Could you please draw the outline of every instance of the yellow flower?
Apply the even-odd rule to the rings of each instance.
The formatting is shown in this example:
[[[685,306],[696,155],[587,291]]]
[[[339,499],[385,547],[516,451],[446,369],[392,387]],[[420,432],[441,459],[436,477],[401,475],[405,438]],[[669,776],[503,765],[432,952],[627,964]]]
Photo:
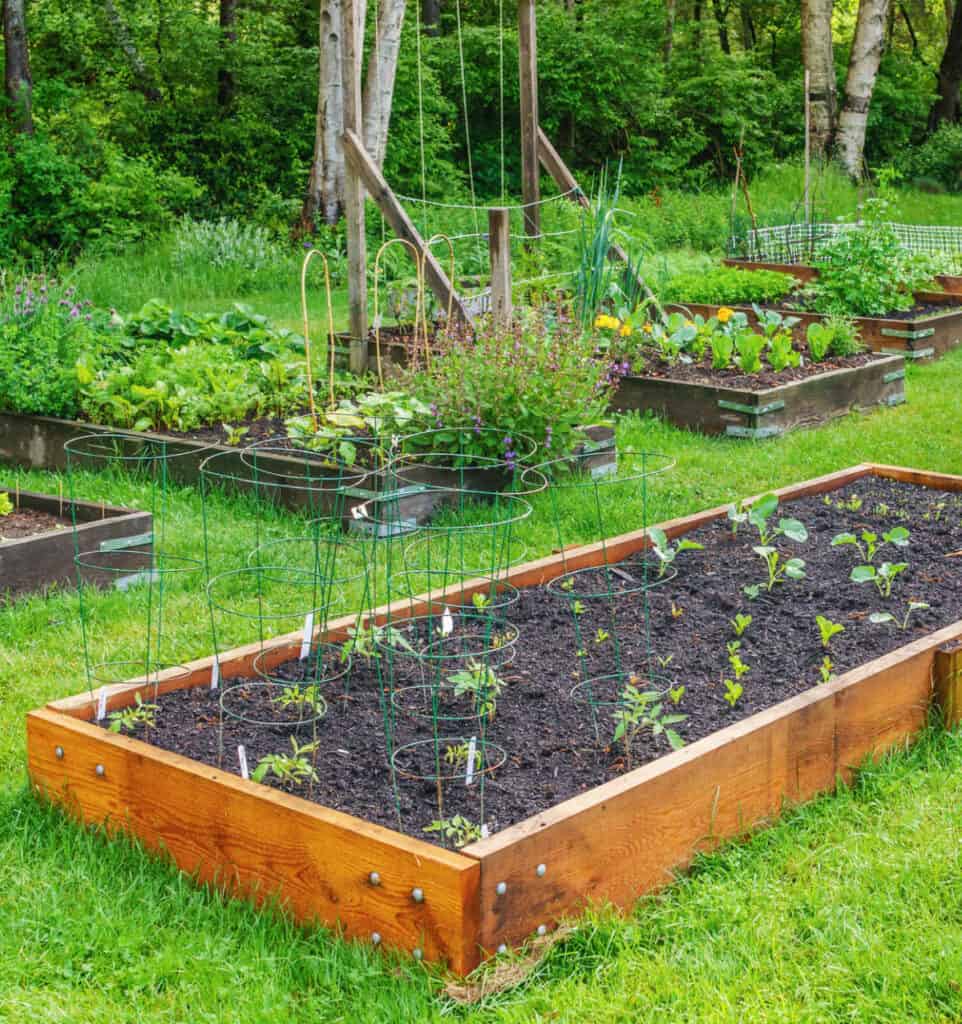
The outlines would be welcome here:
[[[646,333],[651,334],[653,330],[653,326],[650,322],[646,322],[643,326],[643,331]]]
[[[685,322],[685,326],[688,327],[695,326],[694,322],[690,319],[686,319]]]
[[[629,337],[632,333],[632,328],[630,324],[625,323],[620,327],[619,332],[620,336],[625,337]]]
[[[612,316],[605,314],[601,314],[596,317],[595,324],[596,328],[609,329],[616,330],[620,325],[620,321]]]
[[[728,322],[734,314],[734,312],[730,307],[721,306],[717,312],[717,318],[720,323],[724,324]]]
[[[599,314],[596,318],[594,322],[595,328],[603,328],[607,327],[608,316],[603,314]]]

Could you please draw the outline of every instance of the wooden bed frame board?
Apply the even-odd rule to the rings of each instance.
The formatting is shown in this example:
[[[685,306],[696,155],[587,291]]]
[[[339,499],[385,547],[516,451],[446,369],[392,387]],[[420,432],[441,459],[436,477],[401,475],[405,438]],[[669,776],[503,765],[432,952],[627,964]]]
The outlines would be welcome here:
[[[455,853],[94,726],[95,701],[90,693],[56,701],[28,715],[28,762],[33,785],[85,821],[131,832],[152,849],[165,849],[181,868],[257,901],[275,893],[298,919],[343,928],[347,935],[370,941],[375,934],[386,944],[444,961],[459,975],[472,970],[487,952],[522,943],[535,932],[599,899],[626,907],[645,892],[664,885],[697,854],[775,818],[785,802],[796,803],[833,788],[837,777],[848,778],[859,763],[909,740],[925,724],[934,701],[945,707],[952,725],[962,718],[962,637],[962,620],[547,810]],[[648,533],[644,528],[606,541],[573,547],[518,567],[506,577],[515,586],[536,586],[573,569],[621,559],[648,546]],[[962,491],[962,477],[866,463],[774,491],[785,501],[830,491],[870,475],[946,490]],[[444,604],[445,596],[483,591],[489,582],[479,579],[421,600],[376,608],[372,618],[405,618]],[[222,680],[247,673],[262,645],[252,644],[218,655]],[[160,691],[209,684],[214,656],[189,663],[190,676],[162,675]],[[660,524],[671,538],[726,515],[727,505]],[[143,678],[109,687],[108,708],[125,707],[147,687]],[[271,664],[297,655],[302,636],[295,632],[271,641]],[[349,615],[330,623],[324,639],[343,638],[357,618]],[[423,891],[423,903],[411,896],[415,887]],[[371,885],[371,871],[380,874],[380,885]]]

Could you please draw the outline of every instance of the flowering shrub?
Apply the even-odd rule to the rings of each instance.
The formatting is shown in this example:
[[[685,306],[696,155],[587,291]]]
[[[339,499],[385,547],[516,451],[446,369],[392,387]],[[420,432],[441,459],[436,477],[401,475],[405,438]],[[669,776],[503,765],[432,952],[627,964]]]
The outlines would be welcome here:
[[[479,326],[473,339],[466,333],[453,335],[434,358],[430,367],[408,372],[404,385],[430,409],[423,444],[439,451],[460,448],[468,455],[503,461],[511,468],[527,453],[521,439],[529,437],[536,447],[532,461],[565,457],[582,439],[577,428],[603,420],[614,376],[609,366],[595,358],[595,341],[570,322],[547,323],[531,316],[505,330],[488,321]]]

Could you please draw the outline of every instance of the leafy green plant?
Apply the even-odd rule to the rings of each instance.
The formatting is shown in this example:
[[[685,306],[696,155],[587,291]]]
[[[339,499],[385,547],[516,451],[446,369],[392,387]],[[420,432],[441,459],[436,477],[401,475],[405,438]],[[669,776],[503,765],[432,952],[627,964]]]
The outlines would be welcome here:
[[[893,624],[903,631],[907,630],[911,616],[914,612],[924,610],[930,607],[928,603],[915,601],[911,600],[907,602],[905,614],[901,619],[889,612],[875,612],[869,615],[869,620],[875,624]]]
[[[445,749],[444,758],[445,763],[455,768],[466,768],[471,754],[470,744],[466,741],[458,744],[448,744]],[[483,760],[481,750],[475,749],[473,757],[473,771],[480,770]]]
[[[794,368],[799,366],[801,359],[800,354],[794,349],[792,335],[786,332],[782,332],[773,337],[769,343],[768,361],[775,372],[781,372],[788,368]]]
[[[297,684],[284,687],[280,695],[273,698],[272,702],[283,708],[294,708],[300,712],[310,712],[317,716],[323,716],[327,709],[327,703],[316,684],[301,686]]]
[[[864,347],[859,339],[857,325],[850,319],[837,313],[826,317],[823,321],[810,323],[805,331],[809,353],[813,361],[822,362],[829,354],[839,357],[857,355]]]
[[[827,649],[830,645],[831,639],[836,635],[846,630],[843,625],[834,622],[826,617],[821,615],[816,615],[816,621],[819,631],[822,646]]]
[[[753,550],[764,560],[768,574],[768,580],[761,584],[746,585],[742,590],[752,600],[757,599],[763,585],[770,593],[776,585],[783,582],[787,579],[799,580],[805,578],[804,560],[794,557],[783,561],[777,549],[769,545],[753,546]]]
[[[776,494],[768,493],[752,503],[748,513],[748,522],[758,530],[759,540],[762,545],[771,544],[777,537],[782,536],[797,543],[802,543],[808,540],[808,531],[800,521],[791,517],[780,518],[777,525],[773,528],[769,526],[769,521],[778,508],[779,502]]]
[[[750,671],[750,666],[742,660],[739,653],[741,645],[741,641],[731,641],[727,644],[728,658],[730,666],[735,676],[735,680],[739,680]]]
[[[108,716],[110,720],[109,732],[119,733],[123,730],[132,732],[139,727],[152,728],[155,724],[158,705],[144,702],[138,692],[135,696],[135,703],[112,713]]]
[[[426,833],[434,833],[440,835],[443,839],[451,840],[454,846],[459,849],[472,842],[482,839],[482,828],[461,815],[455,815],[450,818],[434,820],[422,829]]]
[[[682,537],[673,546],[664,531],[656,527],[651,527],[648,531],[649,538],[654,552],[659,562],[659,576],[663,576],[667,569],[675,560],[680,553],[689,550],[702,550],[704,545]]]
[[[14,509],[14,505],[7,493],[0,492],[0,517],[4,517],[12,513]]]
[[[737,334],[734,341],[736,352],[734,361],[743,374],[749,375],[759,373],[762,367],[761,354],[766,346],[766,339],[762,336],[749,329],[745,329]]]
[[[725,692],[722,697],[729,703],[730,707],[734,708],[744,692],[744,686],[740,683],[725,677],[723,681],[725,688]]]
[[[661,291],[661,299],[667,303],[686,303],[722,305],[761,303],[776,301],[792,291],[796,284],[796,279],[790,274],[766,270],[746,270],[722,265],[703,272],[676,274]]]
[[[471,658],[465,668],[449,676],[448,680],[454,687],[454,693],[457,698],[470,693],[476,713],[493,721],[496,712],[497,702],[505,685],[504,680],[498,676],[490,666]]]
[[[908,568],[908,563],[895,563],[883,562],[879,567],[869,564],[856,566],[852,570],[850,576],[851,581],[858,583],[872,582],[876,587],[881,597],[887,598],[891,595],[893,583],[898,576]]]
[[[630,680],[621,692],[621,702],[614,714],[615,728],[612,743],[623,742],[626,759],[626,766],[630,771],[632,764],[632,747],[638,736],[645,730],[649,730],[654,738],[663,734],[673,749],[680,749],[684,744],[682,737],[670,727],[687,719],[687,715],[665,714],[662,695],[655,691],[642,691]]]
[[[842,533],[834,536],[831,542],[832,547],[854,546],[863,562],[872,563],[877,552],[888,543],[897,547],[904,547],[908,545],[910,536],[909,532],[905,527],[896,526],[882,534],[881,539],[873,531],[863,530],[859,538],[853,533]]]
[[[737,613],[734,619],[730,620],[733,629],[737,637],[741,637],[752,623],[752,615],[745,615],[741,613]]]
[[[712,354],[712,368],[716,370],[725,370],[730,367],[734,352],[735,343],[732,336],[722,333],[714,333],[709,340]]]
[[[290,739],[292,754],[270,754],[260,759],[251,776],[252,781],[262,783],[270,773],[281,782],[299,785],[307,781],[318,782],[318,777],[309,756],[316,752],[319,742],[315,741],[299,744],[293,735]]]
[[[827,683],[831,681],[833,677],[834,664],[829,656],[825,655],[819,667],[820,678],[823,683]]]

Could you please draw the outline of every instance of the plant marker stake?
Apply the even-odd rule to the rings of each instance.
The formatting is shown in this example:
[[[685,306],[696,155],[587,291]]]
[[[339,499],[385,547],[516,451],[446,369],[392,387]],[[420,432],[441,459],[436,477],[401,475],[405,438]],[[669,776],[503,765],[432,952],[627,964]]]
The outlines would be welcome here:
[[[310,612],[305,617],[303,630],[302,641],[299,658],[301,660],[305,660],[310,652],[311,641],[313,632],[314,613]]]
[[[466,778],[466,785],[471,785],[473,781],[477,742],[477,737],[473,735],[469,742],[467,761]]]
[[[211,678],[210,687],[212,691],[218,688],[220,679],[219,661],[215,656],[211,670]]]
[[[249,779],[249,773],[245,745],[239,745],[237,751],[241,777],[246,780]]]
[[[97,721],[101,721],[105,719],[107,714],[107,690],[106,686],[102,686],[99,693],[97,712]]]
[[[443,636],[447,636],[453,633],[454,627],[453,617],[450,611],[449,607],[445,606],[442,616],[441,632]]]

